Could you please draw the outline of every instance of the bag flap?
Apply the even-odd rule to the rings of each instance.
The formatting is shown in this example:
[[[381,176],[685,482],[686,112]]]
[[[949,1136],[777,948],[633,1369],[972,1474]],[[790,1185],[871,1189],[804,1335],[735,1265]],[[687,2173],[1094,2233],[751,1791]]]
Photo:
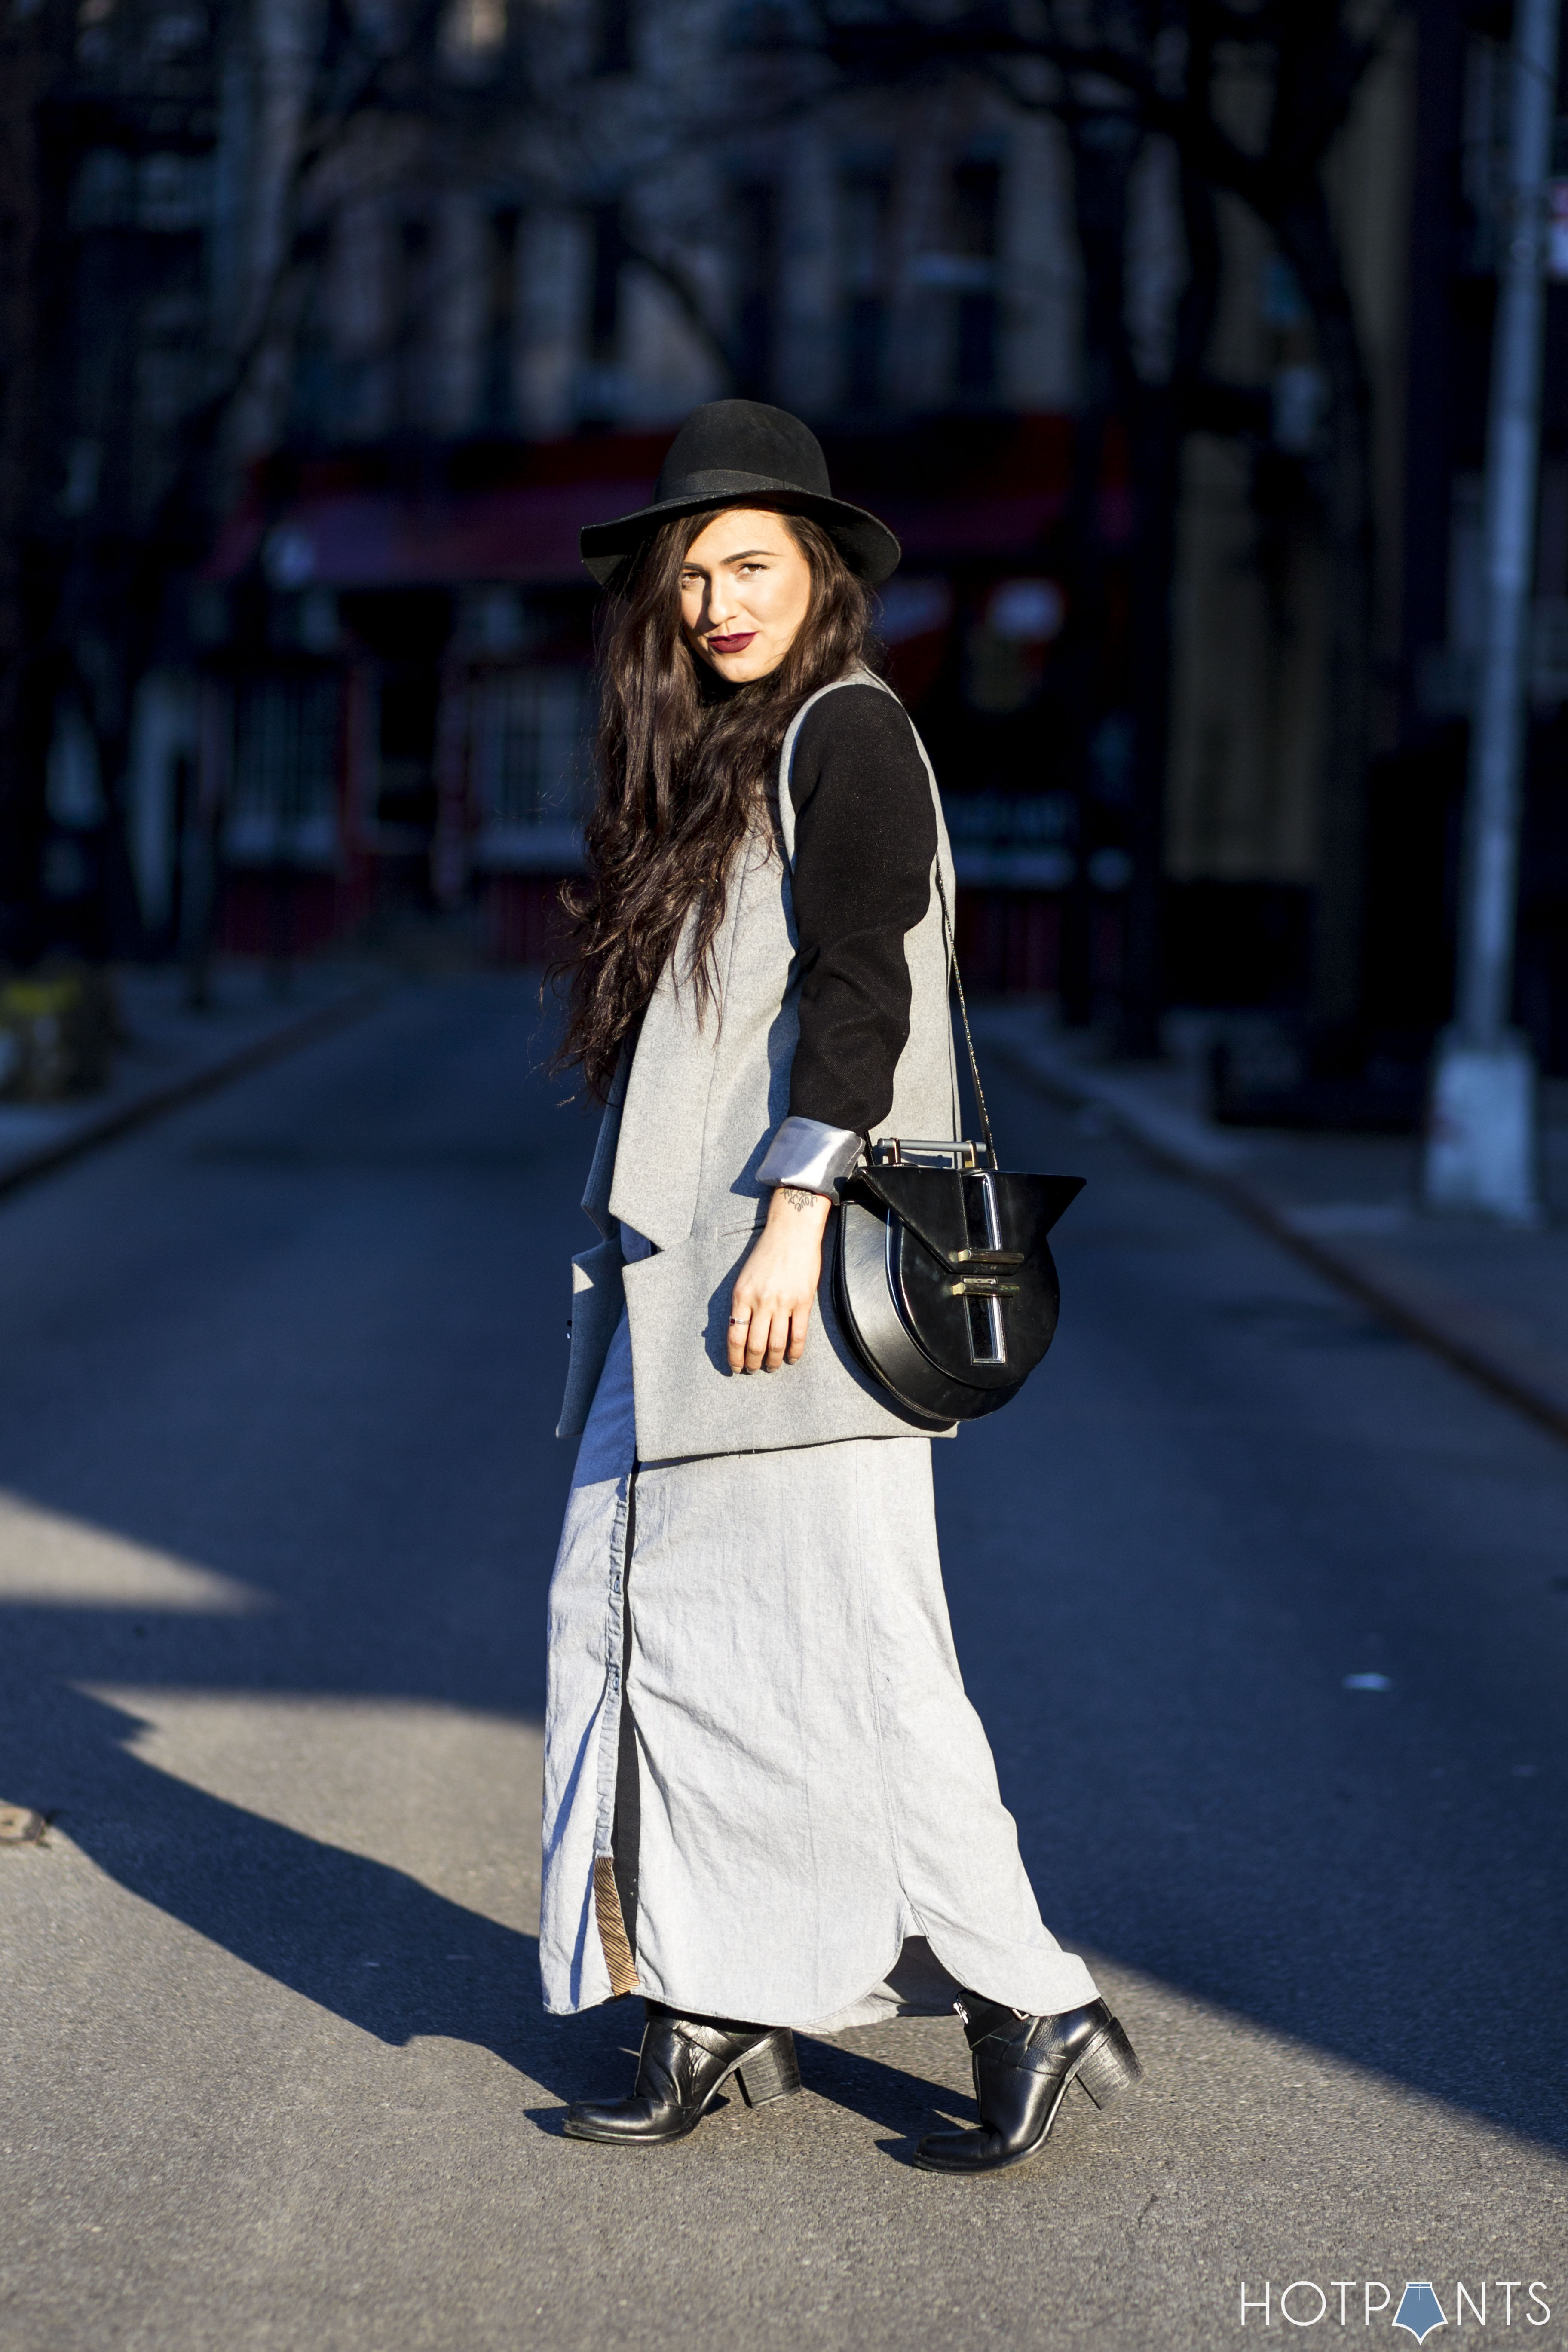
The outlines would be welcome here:
[[[845,1190],[859,1189],[897,1215],[932,1254],[950,1265],[972,1248],[963,1190],[965,1176],[959,1171],[889,1165],[858,1167]],[[1044,1239],[1084,1185],[1085,1180],[1064,1176],[996,1173],[993,1178],[1003,1230],[1003,1247],[1026,1249]]]

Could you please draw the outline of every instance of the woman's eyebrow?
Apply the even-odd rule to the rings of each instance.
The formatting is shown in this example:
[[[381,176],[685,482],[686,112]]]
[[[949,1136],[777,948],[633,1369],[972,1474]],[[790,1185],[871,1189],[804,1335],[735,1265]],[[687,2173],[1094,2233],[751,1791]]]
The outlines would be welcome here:
[[[780,551],[758,548],[730,554],[719,560],[721,564],[731,564],[762,557],[771,558],[776,556]],[[684,572],[705,572],[708,568],[688,560],[681,567]]]

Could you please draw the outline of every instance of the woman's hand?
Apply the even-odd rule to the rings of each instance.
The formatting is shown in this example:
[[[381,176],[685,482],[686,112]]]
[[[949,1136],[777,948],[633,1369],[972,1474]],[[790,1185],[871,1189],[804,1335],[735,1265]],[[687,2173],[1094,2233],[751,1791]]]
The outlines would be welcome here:
[[[777,1370],[784,1361],[797,1362],[804,1353],[809,1319],[820,1276],[823,1235],[830,1202],[826,1196],[792,1186],[774,1188],[764,1229],[743,1265],[733,1287],[728,1337],[728,1360],[731,1372]]]

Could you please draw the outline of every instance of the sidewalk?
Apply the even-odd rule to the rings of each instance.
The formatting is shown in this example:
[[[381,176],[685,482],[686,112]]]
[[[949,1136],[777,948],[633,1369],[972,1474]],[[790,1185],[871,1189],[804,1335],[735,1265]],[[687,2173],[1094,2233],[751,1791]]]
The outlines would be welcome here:
[[[1568,1440],[1568,1081],[1548,1081],[1543,1088],[1543,1186],[1551,1221],[1540,1230],[1523,1231],[1425,1213],[1416,1198],[1419,1139],[1225,1129],[1210,1123],[1204,1107],[1204,1061],[1213,1025],[1202,1016],[1177,1017],[1168,1063],[1142,1066],[1099,1062],[1092,1040],[1058,1029],[1037,1004],[983,1007],[975,1020],[977,1042],[1053,1094],[1110,1121],[1167,1165],[1205,1184],[1340,1286],[1556,1433]]]
[[[0,1195],[13,1191],[94,1146],[329,1032],[376,1001],[388,985],[384,972],[370,964],[326,962],[298,967],[282,994],[261,966],[237,962],[219,965],[214,972],[210,1008],[195,1013],[184,1003],[183,974],[170,968],[121,967],[114,978],[124,1041],[117,1047],[110,1083],[90,1094],[44,1104],[0,1102]]]

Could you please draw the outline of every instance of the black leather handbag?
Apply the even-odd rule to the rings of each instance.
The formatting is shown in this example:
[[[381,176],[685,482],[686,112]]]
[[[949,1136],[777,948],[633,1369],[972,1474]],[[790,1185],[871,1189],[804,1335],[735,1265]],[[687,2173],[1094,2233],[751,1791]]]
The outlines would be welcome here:
[[[1015,1397],[1051,1345],[1059,1314],[1059,1283],[1047,1235],[1084,1184],[1079,1177],[1004,1173],[998,1165],[955,958],[953,971],[984,1142],[879,1139],[842,1184],[832,1276],[834,1300],[842,1328],[862,1365],[918,1428],[937,1428],[993,1412]],[[939,872],[938,884],[952,955],[952,929]]]

